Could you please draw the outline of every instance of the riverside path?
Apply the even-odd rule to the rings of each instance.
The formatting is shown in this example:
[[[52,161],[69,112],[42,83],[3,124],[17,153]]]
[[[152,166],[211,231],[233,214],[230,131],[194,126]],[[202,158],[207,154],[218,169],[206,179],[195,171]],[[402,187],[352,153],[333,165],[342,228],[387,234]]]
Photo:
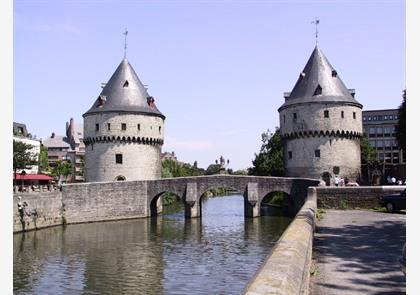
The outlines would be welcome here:
[[[325,215],[317,225],[314,242],[314,256],[315,262],[314,273],[311,279],[311,295],[355,294],[405,294],[405,277],[400,268],[399,262],[406,237],[406,214],[393,214],[369,211],[351,210],[326,210]]]

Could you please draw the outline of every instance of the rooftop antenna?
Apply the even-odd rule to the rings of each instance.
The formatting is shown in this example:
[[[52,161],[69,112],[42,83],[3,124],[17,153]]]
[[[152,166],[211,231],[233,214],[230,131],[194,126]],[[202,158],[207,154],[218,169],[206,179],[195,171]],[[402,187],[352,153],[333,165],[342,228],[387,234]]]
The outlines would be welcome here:
[[[316,45],[318,45],[318,25],[320,21],[316,16],[315,19],[315,20],[310,23],[315,24],[315,33],[316,41]]]
[[[124,58],[126,58],[127,43],[127,39],[128,31],[126,27],[124,34],[123,32],[123,35],[125,35],[125,39],[124,50]]]

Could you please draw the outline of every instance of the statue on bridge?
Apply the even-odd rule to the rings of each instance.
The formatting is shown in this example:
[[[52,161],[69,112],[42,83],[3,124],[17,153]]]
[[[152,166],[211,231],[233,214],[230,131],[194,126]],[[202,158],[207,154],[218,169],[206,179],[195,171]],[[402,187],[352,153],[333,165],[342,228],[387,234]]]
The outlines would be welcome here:
[[[216,164],[219,164],[220,168],[220,169],[219,173],[222,174],[226,174],[226,169],[225,164],[227,161],[227,165],[229,164],[229,160],[228,158],[226,162],[225,161],[225,160],[223,156],[220,156],[219,161],[216,159]]]

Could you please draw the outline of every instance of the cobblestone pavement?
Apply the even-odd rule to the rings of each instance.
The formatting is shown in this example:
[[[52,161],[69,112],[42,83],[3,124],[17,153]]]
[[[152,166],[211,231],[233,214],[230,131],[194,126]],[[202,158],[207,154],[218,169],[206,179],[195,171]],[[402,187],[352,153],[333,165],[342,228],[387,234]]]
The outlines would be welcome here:
[[[370,211],[350,210],[326,210],[324,217],[317,224],[314,242],[314,262],[310,294],[315,295],[354,294],[405,294],[405,275],[401,272],[399,261],[406,238],[406,217],[405,213],[390,214]]]

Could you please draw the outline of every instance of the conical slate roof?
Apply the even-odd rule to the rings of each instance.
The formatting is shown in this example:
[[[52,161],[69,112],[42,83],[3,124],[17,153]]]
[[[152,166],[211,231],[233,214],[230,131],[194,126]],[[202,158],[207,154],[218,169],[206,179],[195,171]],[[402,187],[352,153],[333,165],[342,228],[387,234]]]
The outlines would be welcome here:
[[[140,113],[148,115],[155,115],[163,118],[164,120],[165,117],[157,108],[154,103],[154,99],[150,96],[131,65],[128,60],[124,58],[92,106],[83,116],[94,113],[105,112],[121,112]]]
[[[310,102],[349,102],[357,104],[361,106],[361,104],[355,100],[336,72],[320,49],[316,46],[311,55],[306,65],[288,98],[283,106],[297,103]]]

